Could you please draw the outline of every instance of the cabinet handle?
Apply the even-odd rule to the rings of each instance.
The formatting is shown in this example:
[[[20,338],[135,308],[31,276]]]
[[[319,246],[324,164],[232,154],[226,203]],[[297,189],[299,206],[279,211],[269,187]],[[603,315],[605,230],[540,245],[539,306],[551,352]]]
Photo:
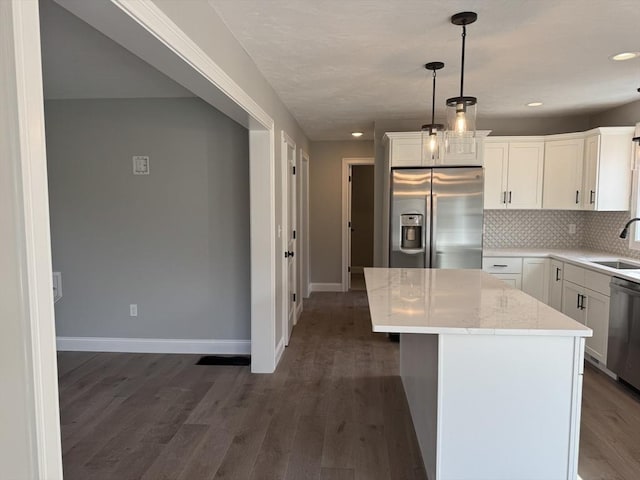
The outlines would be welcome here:
[[[506,196],[507,192],[505,191],[504,190],[502,197],[502,203],[504,204],[508,203],[506,201]]]
[[[590,204],[594,204],[595,202],[595,193],[592,189],[590,192]]]
[[[493,267],[503,267],[505,268],[509,265],[503,264],[493,264]]]
[[[581,310],[585,310],[587,308],[585,304],[586,297],[585,295],[581,295],[581,305],[580,303]]]
[[[575,203],[578,204],[579,202],[579,192],[580,191],[576,190],[576,194]]]
[[[509,198],[508,203],[511,204],[512,202],[512,191],[509,191]]]
[[[579,294],[577,294],[577,303],[576,307],[577,309],[581,309],[581,304],[580,299],[581,295]]]
[[[560,281],[559,274],[560,270],[557,266],[556,268],[556,277],[555,279],[556,281]]]

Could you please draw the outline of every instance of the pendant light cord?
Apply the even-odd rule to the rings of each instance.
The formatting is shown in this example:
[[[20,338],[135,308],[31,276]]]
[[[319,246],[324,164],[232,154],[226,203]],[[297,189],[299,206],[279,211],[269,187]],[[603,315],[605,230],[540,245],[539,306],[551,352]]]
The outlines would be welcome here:
[[[460,96],[462,99],[463,95],[464,73],[465,57],[465,49],[466,29],[466,25],[463,25],[462,42],[462,55],[461,70],[460,91]]]
[[[435,114],[435,98],[436,78],[436,71],[434,68],[433,73],[433,78],[432,107],[432,117],[431,122],[432,126],[434,124]]]

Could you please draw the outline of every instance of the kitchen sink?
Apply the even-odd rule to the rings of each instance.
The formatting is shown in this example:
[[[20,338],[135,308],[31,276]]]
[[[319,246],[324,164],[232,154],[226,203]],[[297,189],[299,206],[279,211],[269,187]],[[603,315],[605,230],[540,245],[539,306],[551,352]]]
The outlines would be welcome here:
[[[640,269],[640,265],[628,263],[624,261],[593,261],[592,263],[616,269],[624,270],[631,269]]]

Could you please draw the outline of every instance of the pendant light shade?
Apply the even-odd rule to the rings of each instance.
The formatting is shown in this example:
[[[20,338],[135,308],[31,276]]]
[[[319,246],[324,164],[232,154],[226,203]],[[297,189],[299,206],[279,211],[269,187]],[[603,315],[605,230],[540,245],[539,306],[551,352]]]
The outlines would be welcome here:
[[[464,77],[466,34],[466,26],[473,23],[477,20],[477,14],[473,12],[462,12],[451,16],[451,24],[462,26],[463,30],[462,35],[461,73],[460,78],[460,92],[459,96],[450,98],[446,100],[447,112],[447,134],[446,136],[447,152],[455,154],[466,154],[475,153],[475,141],[477,98],[464,95]]]
[[[422,161],[423,165],[434,164],[438,162],[443,151],[444,124],[435,124],[435,103],[436,81],[436,72],[444,67],[444,63],[440,62],[430,62],[425,65],[425,68],[433,72],[432,107],[431,123],[422,126]]]

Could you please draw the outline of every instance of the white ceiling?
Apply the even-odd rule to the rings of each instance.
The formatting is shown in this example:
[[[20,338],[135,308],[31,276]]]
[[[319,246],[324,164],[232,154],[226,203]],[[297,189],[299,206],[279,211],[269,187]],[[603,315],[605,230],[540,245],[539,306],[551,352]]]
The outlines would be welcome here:
[[[312,140],[332,140],[349,138],[349,131],[363,129],[370,139],[373,122],[380,120],[431,118],[431,74],[422,67],[428,61],[443,61],[447,65],[438,74],[437,101],[439,121],[444,119],[444,98],[458,95],[460,66],[461,28],[450,24],[450,15],[470,9],[478,13],[478,21],[468,28],[464,94],[478,96],[478,118],[584,115],[640,99],[640,59],[614,63],[608,57],[621,51],[640,51],[640,10],[638,0],[485,0],[481,1],[429,0],[208,0],[219,14]],[[532,109],[524,105],[532,101],[543,101],[545,106]]]
[[[127,98],[176,97],[192,97],[193,94],[157,70],[51,0],[40,0],[40,9],[44,94],[47,99]]]

